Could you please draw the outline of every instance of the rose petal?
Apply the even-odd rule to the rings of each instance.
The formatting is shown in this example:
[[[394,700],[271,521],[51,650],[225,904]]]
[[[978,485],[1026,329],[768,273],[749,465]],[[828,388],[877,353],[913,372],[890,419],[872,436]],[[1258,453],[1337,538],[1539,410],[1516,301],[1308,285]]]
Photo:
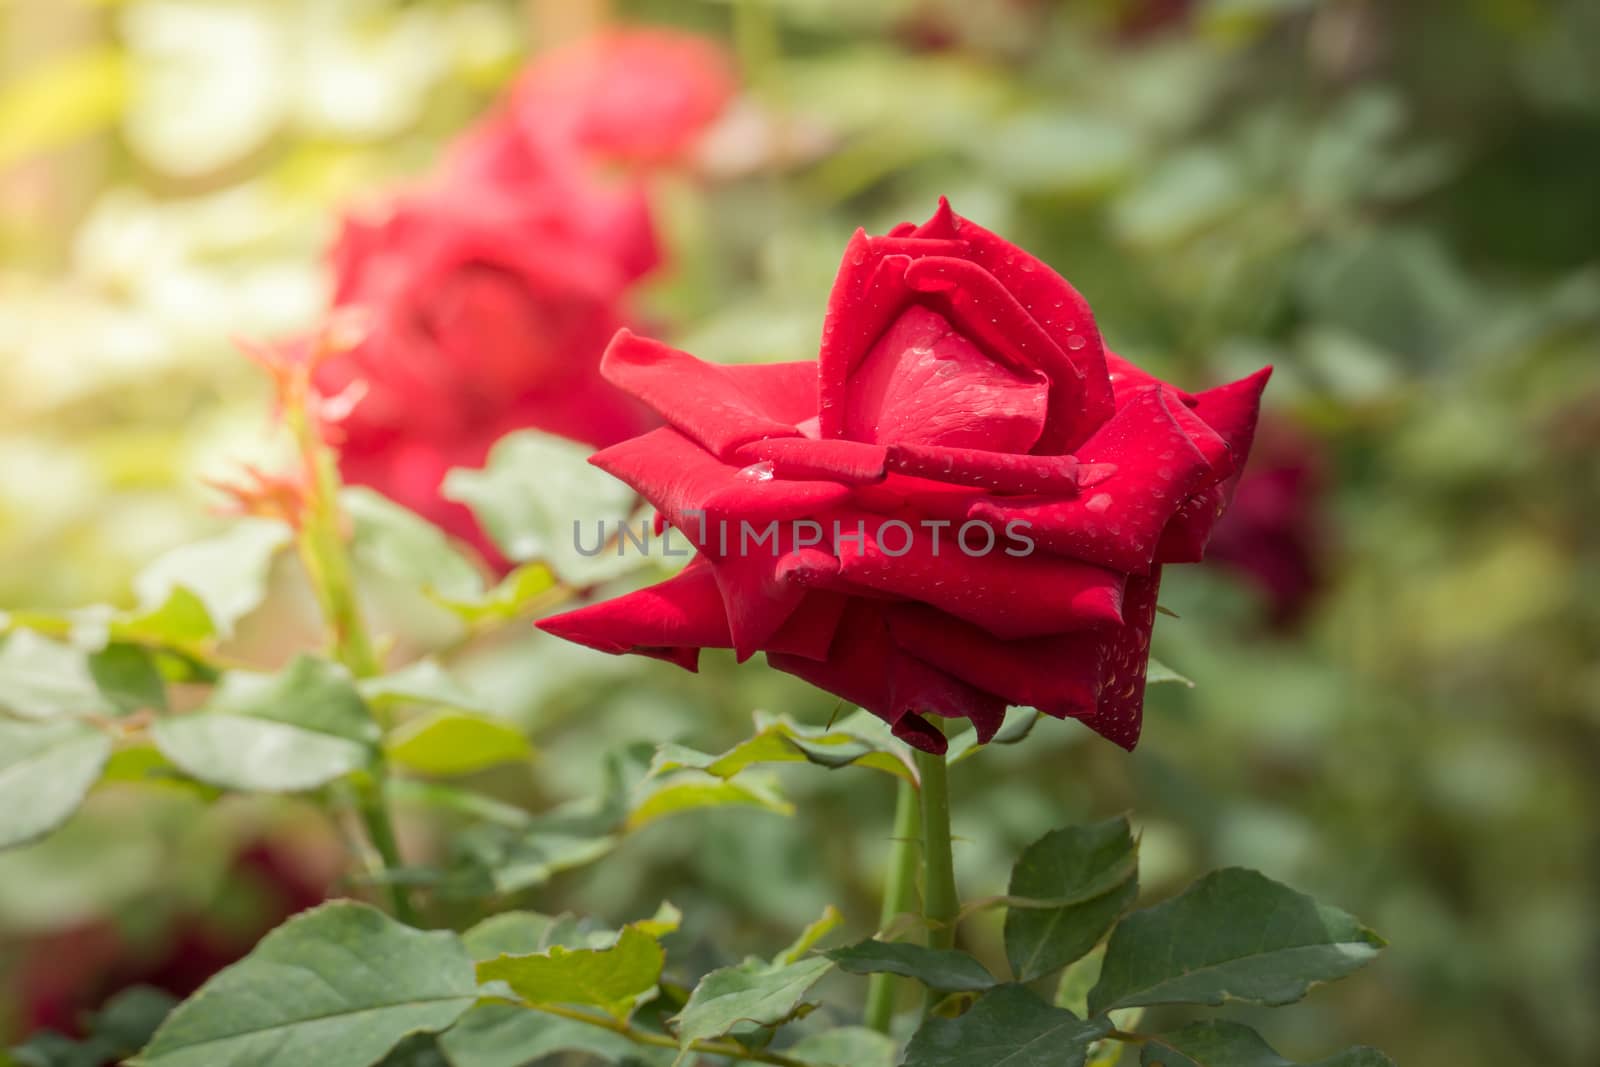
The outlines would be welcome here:
[[[779,630],[765,644],[770,651],[821,661],[827,659],[844,612],[850,603],[847,597],[822,591],[809,591]]]
[[[1268,367],[1251,376],[1197,395],[1193,414],[1202,420],[1225,441],[1229,452],[1229,474],[1224,480],[1199,491],[1182,505],[1168,523],[1157,548],[1155,560],[1166,563],[1200,562],[1216,523],[1231,502],[1253,443],[1262,393],[1273,370]]]
[[[722,599],[712,569],[695,560],[678,575],[658,584],[618,597],[537,621],[535,625],[547,633],[612,655],[635,653],[662,659],[692,671],[697,671],[699,648],[731,648],[732,641]]]
[[[1142,712],[1150,645],[1160,581],[1160,567],[1155,567],[1149,576],[1133,576],[1128,581],[1124,612],[1127,624],[1113,633],[1105,646],[1100,701],[1095,714],[1084,719],[1085,724],[1104,737],[1131,751],[1139,741],[1142,725]]]
[[[1051,551],[1123,572],[1139,574],[1148,573],[1163,529],[1185,500],[1214,475],[1210,464],[1173,415],[1164,389],[1152,387],[1131,400],[1078,451],[1082,462],[1114,465],[1117,470],[1075,499],[1037,503],[1020,503],[1003,499],[981,501],[973,505],[972,516],[998,525],[1018,520],[1029,524],[1028,535]]]
[[[1033,450],[1048,454],[1065,451],[1059,443],[1072,438],[1083,411],[1086,389],[1083,374],[1021,304],[987,269],[969,260],[951,257],[929,256],[913,261],[906,271],[906,281],[915,291],[927,294],[965,337],[979,344],[984,350],[1015,369],[1036,368],[1049,382],[1048,419]]]
[[[824,662],[778,652],[767,652],[768,664],[837,695],[889,722],[901,740],[930,752],[944,753],[946,745],[943,733],[920,719],[925,712],[950,717],[969,717],[984,735],[991,736],[1005,710],[996,699],[973,688],[915,657],[905,655],[892,642],[880,609],[857,601],[848,606],[839,623],[831,655]]]
[[[1116,406],[1120,408],[1131,397],[1143,389],[1152,386],[1162,386],[1177,394],[1186,406],[1192,407],[1196,401],[1194,395],[1163,381],[1108,349],[1105,354],[1109,378],[1111,382]]]
[[[1082,374],[1086,390],[1082,412],[1070,425],[1052,425],[1048,438],[1040,442],[1039,450],[1055,454],[1071,451],[1112,415],[1114,408],[1103,343],[1088,303],[1067,281],[1040,260],[988,230],[953,213],[946,198],[941,198],[935,215],[914,231],[915,237],[964,241],[966,257],[991,273],[1040,324]]]
[[[888,447],[887,465],[895,471],[932,480],[981,489],[997,493],[1026,493],[1072,496],[1078,492],[1077,476],[1079,464],[1073,456],[1042,456],[1007,454],[978,449],[960,449],[927,445],[897,444]]]
[[[832,479],[848,485],[869,484],[882,481],[886,474],[885,467],[888,451],[884,446],[840,439],[816,440],[797,438],[775,438],[743,445],[736,452],[736,461],[747,464],[770,462],[775,477],[786,479]]]
[[[800,436],[793,423],[781,422],[766,409],[770,394],[771,376],[749,376],[742,381],[752,387],[748,392],[731,369],[711,364],[625,329],[619,331],[603,355],[600,370],[606,379],[645,402],[682,433],[718,457],[731,459],[738,446],[763,438]]]
[[[843,432],[848,439],[886,444],[904,443],[983,448],[998,452],[1023,453],[1031,448],[1044,427],[1050,386],[1040,371],[1012,369],[984,354],[942,316],[927,308],[912,304],[884,332],[851,376],[846,388]]]
[[[832,482],[779,480],[758,467],[738,467],[723,463],[669,426],[605,449],[591,457],[590,462],[633,487],[701,550],[720,558],[736,547],[747,527],[758,533],[770,522],[800,518],[841,503],[849,497],[849,488]]]
[[[1094,715],[1101,687],[1102,655],[1107,639],[1097,632],[1019,640],[1000,640],[982,629],[932,609],[914,605],[900,605],[890,609],[887,616],[892,637],[904,649],[934,664],[953,676],[995,696],[1007,704],[1033,708],[1058,718]]]
[[[936,533],[910,523],[912,529],[885,528],[881,516],[839,511],[830,518],[828,528],[839,564],[839,580],[849,587],[875,590],[928,604],[973,623],[1002,638],[1022,638],[1120,623],[1122,576],[1102,568],[1037,552],[1023,558],[1006,553],[1022,549],[996,527],[990,549],[971,556],[962,547],[959,528]],[[977,553],[988,544],[988,534],[968,531],[967,549]]]
[[[924,715],[933,714],[946,718],[967,718],[972,724],[981,744],[991,740],[1004,720],[1005,704],[999,698],[966,684],[916,655],[902,654],[890,659],[890,695],[895,735],[913,746],[937,753],[945,752],[947,745],[942,731],[925,728]]]
[[[842,437],[846,384],[857,364],[910,301],[911,293],[903,277],[913,255],[958,253],[963,246],[959,242],[918,240],[901,236],[873,237],[858,229],[847,245],[829,298],[819,355],[819,435],[826,438]]]

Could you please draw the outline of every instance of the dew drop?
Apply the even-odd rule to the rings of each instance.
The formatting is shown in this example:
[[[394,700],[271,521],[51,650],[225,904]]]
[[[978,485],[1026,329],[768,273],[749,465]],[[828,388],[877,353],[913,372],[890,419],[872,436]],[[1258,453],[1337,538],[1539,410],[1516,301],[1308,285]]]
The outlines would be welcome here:
[[[1108,510],[1114,502],[1113,497],[1108,493],[1101,492],[1087,499],[1084,506],[1088,511],[1099,514]]]
[[[742,468],[734,476],[741,481],[754,482],[764,482],[771,481],[774,477],[774,464],[770,461],[761,461]]]
[[[1085,463],[1078,466],[1077,483],[1080,488],[1088,488],[1105,480],[1117,472],[1117,465],[1109,463]]]
[[[1081,350],[1087,346],[1087,342],[1085,338],[1080,335],[1074,334],[1067,337],[1067,347],[1074,351]]]

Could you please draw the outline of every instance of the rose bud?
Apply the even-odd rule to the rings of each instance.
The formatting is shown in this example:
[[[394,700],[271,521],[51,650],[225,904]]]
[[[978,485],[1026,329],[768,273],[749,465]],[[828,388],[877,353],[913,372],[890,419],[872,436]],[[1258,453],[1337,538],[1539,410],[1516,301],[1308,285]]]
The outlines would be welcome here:
[[[769,663],[879,715],[910,745],[941,753],[946,737],[924,714],[969,718],[981,741],[993,737],[1008,704],[1073,718],[1129,749],[1138,741],[1149,646],[1162,564],[1197,561],[1236,484],[1250,446],[1268,370],[1196,395],[1163,383],[1106,350],[1085,299],[1048,266],[942,205],[927,223],[851,239],[830,299],[818,361],[721,367],[623,331],[601,361],[603,376],[656,410],[669,425],[604,450],[591,461],[639,491],[699,553],[680,575],[653,587],[544,620],[541,629],[608,653],[642,653],[695,669],[700,648],[733,648],[740,660],[764,650]]]

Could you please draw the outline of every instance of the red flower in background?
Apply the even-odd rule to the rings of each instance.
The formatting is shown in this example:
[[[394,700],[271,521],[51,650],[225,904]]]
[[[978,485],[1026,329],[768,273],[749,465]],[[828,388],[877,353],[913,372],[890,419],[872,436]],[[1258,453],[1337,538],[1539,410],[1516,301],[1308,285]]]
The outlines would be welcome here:
[[[733,647],[741,660],[761,649],[771,664],[878,714],[913,746],[942,752],[946,738],[921,715],[968,717],[983,740],[995,733],[1008,703],[1073,718],[1130,749],[1136,743],[1161,564],[1197,561],[1247,458],[1267,372],[1195,396],[1164,384],[1105,350],[1086,301],[1048,266],[942,205],[927,223],[851,240],[832,292],[818,361],[722,368],[624,332],[613,342],[601,367],[607,378],[653,407],[670,425],[600,452],[592,461],[642,493],[700,552],[681,574],[657,586],[545,620],[540,628],[605,652],[649,654],[695,670],[701,647]],[[969,523],[989,531],[986,551],[971,552],[960,531]],[[1018,524],[1033,551],[996,542]],[[749,547],[745,527],[762,534],[776,521],[774,540]]]
[[[608,338],[624,321],[624,295],[633,275],[607,247],[562,214],[560,204],[518,199],[495,187],[445,186],[394,201],[387,217],[374,221],[348,220],[333,252],[338,306],[364,308],[369,333],[356,347],[320,367],[319,384],[325,391],[364,390],[340,426],[340,468],[347,482],[371,486],[490,553],[468,510],[438,496],[439,485],[450,467],[481,465],[495,439],[512,430],[530,426],[601,446],[626,437],[650,425],[644,409],[600,379],[596,364]]]
[[[731,64],[723,50],[710,40],[676,31],[654,30],[612,30],[549,52],[520,77],[511,94],[510,109],[529,141],[573,149],[592,158],[634,166],[649,166],[679,162],[691,151],[703,130],[717,118],[737,88]]]
[[[1286,422],[1263,422],[1251,471],[1241,481],[1228,514],[1219,523],[1208,549],[1208,557],[1246,575],[1265,594],[1270,622],[1279,629],[1292,626],[1302,618],[1322,585],[1324,548],[1318,511],[1325,484],[1323,456],[1317,442]]]
[[[323,390],[365,389],[340,428],[341,474],[350,483],[368,485],[475,545],[497,566],[503,563],[466,508],[439,497],[440,482],[451,467],[481,465],[495,439],[515,429],[535,428],[601,446],[632,436],[655,422],[643,407],[601,379],[597,363],[608,339],[627,321],[629,288],[661,259],[642,178],[613,169],[678,162],[727,102],[734,88],[727,61],[715,44],[666,30],[617,31],[547,54],[527,70],[500,110],[460,139],[427,187],[398,197],[374,217],[347,219],[332,252],[336,307],[365,310],[370,334],[349,353],[322,366],[317,383]]]

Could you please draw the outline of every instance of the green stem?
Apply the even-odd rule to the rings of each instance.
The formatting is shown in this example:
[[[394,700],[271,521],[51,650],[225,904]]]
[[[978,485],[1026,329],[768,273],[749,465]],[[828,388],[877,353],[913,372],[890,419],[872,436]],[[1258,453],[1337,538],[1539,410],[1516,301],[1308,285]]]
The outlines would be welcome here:
[[[380,762],[373,770],[373,780],[358,790],[358,810],[367,835],[377,854],[385,873],[400,869],[403,864],[385,797],[386,770]],[[395,917],[407,925],[418,926],[418,916],[405,886],[391,882],[387,887],[390,901]]]
[[[623,1021],[595,1015],[585,1011],[544,1004],[526,1004],[531,1010],[580,1022],[611,1031],[637,1044],[677,1050],[681,1047],[678,1041],[670,1036],[639,1029]],[[804,1062],[776,1053],[746,1048],[731,1041],[694,1041],[687,1044],[687,1050],[705,1055],[724,1057],[741,1061],[768,1064],[778,1067],[811,1067]]]
[[[290,407],[285,416],[301,454],[309,484],[308,502],[298,528],[298,548],[332,636],[334,654],[357,679],[381,674],[382,668],[361,613],[344,533],[344,518],[339,506],[340,481],[333,453],[324,445],[304,408]],[[369,781],[357,786],[356,811],[385,873],[404,866],[386,798],[387,766],[380,748],[374,755]],[[391,882],[387,889],[394,917],[409,925],[418,925],[418,917],[406,887]],[[380,728],[389,726],[380,718]]]
[[[923,890],[923,915],[928,927],[928,945],[934,948],[950,948],[954,946],[959,903],[954,877],[950,827],[950,811],[945,757],[916,750],[915,758],[921,784],[924,881]]]
[[[920,829],[919,792],[909,780],[901,779],[898,783],[888,872],[886,876],[879,931],[888,928],[896,917],[912,909]],[[868,1027],[886,1035],[890,1032],[896,997],[897,979],[889,973],[878,973],[870,976],[865,1021]]]

